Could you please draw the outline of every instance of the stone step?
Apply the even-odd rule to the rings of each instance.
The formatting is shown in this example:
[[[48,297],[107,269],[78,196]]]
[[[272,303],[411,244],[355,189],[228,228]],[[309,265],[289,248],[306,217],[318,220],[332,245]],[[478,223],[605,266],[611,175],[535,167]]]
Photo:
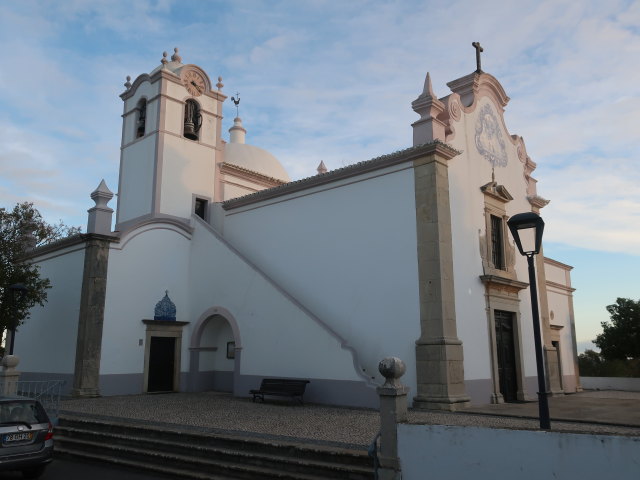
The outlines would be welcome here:
[[[89,453],[81,449],[75,449],[67,447],[58,447],[56,444],[55,451],[55,457],[66,457],[70,456],[87,460],[109,463],[120,466],[127,467],[140,471],[144,470],[164,475],[168,478],[183,478],[201,480],[236,480],[227,476],[222,477],[207,473],[195,472],[186,472],[182,470],[160,465],[154,465],[132,460],[115,457],[103,454]]]
[[[132,425],[127,422],[109,421],[63,416],[54,436],[57,452],[116,463],[128,462],[137,467],[155,471],[180,471],[183,478],[210,478],[284,480],[314,480],[329,479],[369,480],[374,478],[372,462],[364,450],[346,448],[273,439],[258,439],[241,435],[191,431],[165,427]]]
[[[76,449],[83,449],[100,453],[107,449],[119,450],[118,456],[134,458],[151,457],[154,462],[164,462],[170,465],[176,465],[182,461],[184,468],[190,468],[186,463],[201,465],[201,459],[214,462],[219,462],[223,465],[230,464],[237,464],[253,466],[264,470],[284,471],[295,474],[313,473],[314,478],[356,478],[367,479],[371,477],[371,468],[338,464],[329,461],[309,460],[291,455],[284,455],[262,454],[258,452],[246,452],[199,445],[180,445],[162,441],[154,441],[149,439],[110,434],[88,434],[82,431],[82,435],[66,435],[56,434],[56,449],[60,446],[65,447],[70,446]],[[67,433],[73,433],[71,429],[67,429]]]
[[[89,431],[95,434],[105,434],[112,433],[128,437],[145,438],[150,438],[154,440],[163,440],[173,444],[188,445],[203,445],[247,452],[258,451],[262,453],[271,453],[275,455],[294,455],[298,458],[315,459],[325,462],[329,460],[333,463],[343,463],[350,466],[358,465],[364,468],[371,468],[372,463],[364,448],[356,448],[339,444],[327,444],[277,437],[254,436],[240,432],[223,432],[207,430],[201,431],[181,428],[175,425],[143,425],[135,423],[118,421],[118,419],[95,419],[90,417],[65,415],[60,417],[60,423],[55,429],[59,432],[64,433],[65,429],[74,428],[66,435],[78,434],[82,431]]]
[[[85,456],[92,458],[101,457],[130,462],[137,462],[140,467],[151,466],[164,469],[183,472],[183,475],[188,477],[194,475],[198,478],[202,475],[211,475],[215,478],[231,478],[239,480],[249,480],[258,478],[266,480],[319,480],[329,478],[341,478],[322,475],[314,475],[283,471],[276,469],[221,460],[210,460],[196,456],[172,454],[147,449],[127,447],[83,440],[68,441],[66,438],[59,449],[56,445],[56,451],[69,454],[73,451],[82,451]]]

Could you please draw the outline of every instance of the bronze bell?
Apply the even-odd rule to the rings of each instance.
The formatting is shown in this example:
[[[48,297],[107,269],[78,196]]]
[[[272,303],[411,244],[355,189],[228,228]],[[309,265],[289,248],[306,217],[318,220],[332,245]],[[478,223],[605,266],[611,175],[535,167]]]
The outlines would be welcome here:
[[[186,120],[184,124],[184,137],[185,137],[192,140],[198,140],[194,123],[190,120]]]

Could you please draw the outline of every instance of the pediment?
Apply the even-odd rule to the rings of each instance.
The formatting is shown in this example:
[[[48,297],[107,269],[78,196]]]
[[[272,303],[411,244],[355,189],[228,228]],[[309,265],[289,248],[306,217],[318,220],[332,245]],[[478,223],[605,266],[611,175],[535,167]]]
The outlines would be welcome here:
[[[503,111],[510,99],[499,81],[493,76],[487,73],[481,73],[473,72],[473,73],[452,81],[446,84],[452,91],[459,94],[462,104],[468,108],[474,106],[482,96],[487,96],[493,99],[494,103]]]
[[[496,181],[492,181],[480,187],[480,188],[483,193],[491,197],[504,203],[506,203],[514,199],[513,197],[503,185],[498,185]]]

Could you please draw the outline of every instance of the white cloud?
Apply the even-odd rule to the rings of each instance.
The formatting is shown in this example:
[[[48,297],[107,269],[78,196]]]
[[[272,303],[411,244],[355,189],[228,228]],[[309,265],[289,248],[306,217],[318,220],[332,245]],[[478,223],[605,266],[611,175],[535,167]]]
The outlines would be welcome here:
[[[201,64],[213,79],[222,74],[227,94],[241,93],[240,113],[248,130],[248,142],[267,148],[280,158],[293,178],[312,175],[321,159],[332,169],[411,145],[411,122],[417,119],[409,104],[420,92],[426,70],[430,70],[437,95],[447,95],[446,82],[471,72],[476,66],[471,42],[478,40],[484,45],[483,68],[498,77],[512,99],[505,116],[511,133],[524,135],[530,156],[537,162],[540,194],[553,200],[545,210],[552,240],[624,252],[637,240],[638,195],[635,162],[640,154],[637,135],[640,107],[640,89],[637,57],[640,50],[639,9],[637,2],[503,1],[472,1],[388,2],[360,0],[351,2],[239,2],[227,5],[198,2],[27,2],[0,5],[5,67],[0,74],[0,104],[6,108],[0,123],[13,126],[16,134],[0,136],[0,155],[24,154],[25,170],[2,169],[7,180],[0,184],[0,202],[4,204],[37,188],[55,216],[67,216],[68,205],[78,204],[79,215],[84,216],[87,196],[103,176],[115,192],[118,166],[122,83],[128,73],[133,77],[158,65],[162,51],[179,45],[184,62]],[[48,170],[56,181],[42,186],[27,168]],[[225,105],[225,131],[235,114],[231,105]],[[595,218],[603,228],[589,231],[587,218]]]

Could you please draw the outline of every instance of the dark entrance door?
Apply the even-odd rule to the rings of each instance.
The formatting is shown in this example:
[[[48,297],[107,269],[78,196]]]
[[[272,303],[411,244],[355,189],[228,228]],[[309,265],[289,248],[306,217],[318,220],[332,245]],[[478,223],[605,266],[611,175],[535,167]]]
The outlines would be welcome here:
[[[517,373],[516,368],[513,320],[514,313],[510,312],[495,310],[496,342],[500,391],[504,398],[505,402],[513,402],[517,401]]]
[[[174,390],[174,373],[175,351],[176,337],[156,337],[152,336],[150,342],[147,392],[162,392]]]

